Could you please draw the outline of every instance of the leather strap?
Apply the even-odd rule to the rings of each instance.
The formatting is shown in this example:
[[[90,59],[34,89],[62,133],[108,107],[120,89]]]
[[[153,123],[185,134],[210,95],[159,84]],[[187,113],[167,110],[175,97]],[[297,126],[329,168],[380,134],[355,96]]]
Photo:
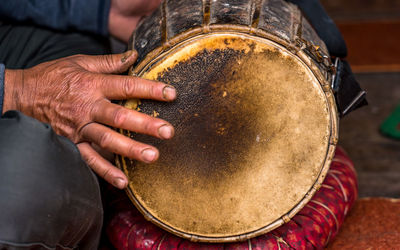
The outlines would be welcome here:
[[[355,78],[350,66],[348,62],[342,59],[336,58],[335,62],[336,70],[336,74],[332,82],[332,88],[334,92],[338,110],[341,118],[342,117],[355,110],[359,108],[368,104],[366,97],[366,91],[362,90],[359,84]]]

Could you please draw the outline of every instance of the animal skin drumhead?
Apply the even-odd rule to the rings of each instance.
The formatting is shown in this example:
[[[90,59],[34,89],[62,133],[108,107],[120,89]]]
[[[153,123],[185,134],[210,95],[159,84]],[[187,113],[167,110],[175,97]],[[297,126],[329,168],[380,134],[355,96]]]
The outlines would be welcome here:
[[[140,77],[161,81],[172,85],[177,89],[178,97],[176,101],[169,103],[145,100],[131,100],[124,102],[125,106],[168,121],[176,128],[175,137],[170,140],[162,140],[126,131],[120,131],[132,138],[156,146],[160,152],[160,159],[152,165],[118,157],[118,163],[130,180],[128,192],[133,202],[147,218],[167,230],[183,237],[208,241],[223,241],[244,235],[256,235],[271,230],[286,221],[302,208],[319,186],[329,165],[330,140],[334,129],[331,118],[333,108],[317,78],[301,59],[285,48],[267,39],[232,32],[200,35],[182,42],[156,58],[137,72]]]

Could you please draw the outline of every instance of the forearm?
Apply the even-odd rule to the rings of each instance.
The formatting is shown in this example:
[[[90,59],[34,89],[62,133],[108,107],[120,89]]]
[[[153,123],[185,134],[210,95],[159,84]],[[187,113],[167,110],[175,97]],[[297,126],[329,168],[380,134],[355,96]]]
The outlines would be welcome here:
[[[0,115],[3,114],[3,107],[4,101],[3,103],[4,95],[4,80],[5,72],[5,68],[4,64],[0,64]]]
[[[30,115],[27,109],[24,109],[23,100],[22,93],[24,89],[22,85],[23,83],[23,78],[22,74],[23,70],[13,70],[5,69],[3,73],[3,80],[2,84],[3,88],[3,94],[0,102],[2,102],[2,107],[1,112],[2,114],[10,110],[17,110],[23,112],[28,115]],[[1,70],[0,73],[1,75]]]
[[[94,33],[101,35],[108,35],[108,17],[110,6],[110,0],[29,0],[6,0],[0,4],[0,20],[5,21],[32,22],[38,25],[64,31],[67,30],[76,30]]]

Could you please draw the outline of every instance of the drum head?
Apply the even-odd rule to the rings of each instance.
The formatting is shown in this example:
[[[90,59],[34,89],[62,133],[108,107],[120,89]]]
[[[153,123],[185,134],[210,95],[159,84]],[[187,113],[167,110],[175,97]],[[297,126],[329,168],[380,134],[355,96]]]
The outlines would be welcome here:
[[[182,237],[211,242],[237,241],[252,237],[276,228],[302,208],[319,186],[328,168],[334,147],[329,142],[336,127],[335,110],[320,83],[303,61],[283,47],[269,40],[236,33],[214,33],[200,36],[184,41],[136,71],[141,77],[163,81],[176,87],[179,96],[175,102],[167,103],[143,100],[139,104],[134,99],[124,103],[126,107],[137,108],[142,112],[165,119],[174,125],[176,132],[174,139],[164,141],[125,131],[120,131],[136,140],[155,145],[160,151],[160,158],[155,164],[146,164],[119,157],[117,162],[130,179],[128,192],[133,202],[147,218],[165,229]]]

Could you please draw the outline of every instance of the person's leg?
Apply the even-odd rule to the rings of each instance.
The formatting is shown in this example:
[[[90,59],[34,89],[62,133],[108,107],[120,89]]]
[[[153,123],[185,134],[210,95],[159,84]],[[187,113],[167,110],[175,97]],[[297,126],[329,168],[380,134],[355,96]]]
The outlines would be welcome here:
[[[83,249],[96,249],[100,237],[103,215],[100,192],[96,177],[81,159],[80,155],[74,144],[65,138],[56,135],[49,126],[16,112],[9,112],[0,121],[0,249],[34,249],[53,248],[57,246],[76,247]],[[8,69],[21,69],[31,67],[43,62],[76,54],[83,54],[96,55],[109,53],[108,39],[87,34],[59,32],[26,24],[0,23],[0,63],[4,63]]]
[[[109,42],[107,38],[74,32],[59,32],[26,24],[0,23],[0,63],[4,63],[7,69],[21,69],[31,67],[43,62],[52,60],[76,54],[80,54],[97,55],[110,53]]]
[[[62,248],[96,249],[101,229],[103,213],[99,188],[97,178],[82,160],[76,146],[66,138],[56,135],[49,126],[15,111],[9,111],[0,120],[0,239],[0,249],[54,249],[55,247]]]

